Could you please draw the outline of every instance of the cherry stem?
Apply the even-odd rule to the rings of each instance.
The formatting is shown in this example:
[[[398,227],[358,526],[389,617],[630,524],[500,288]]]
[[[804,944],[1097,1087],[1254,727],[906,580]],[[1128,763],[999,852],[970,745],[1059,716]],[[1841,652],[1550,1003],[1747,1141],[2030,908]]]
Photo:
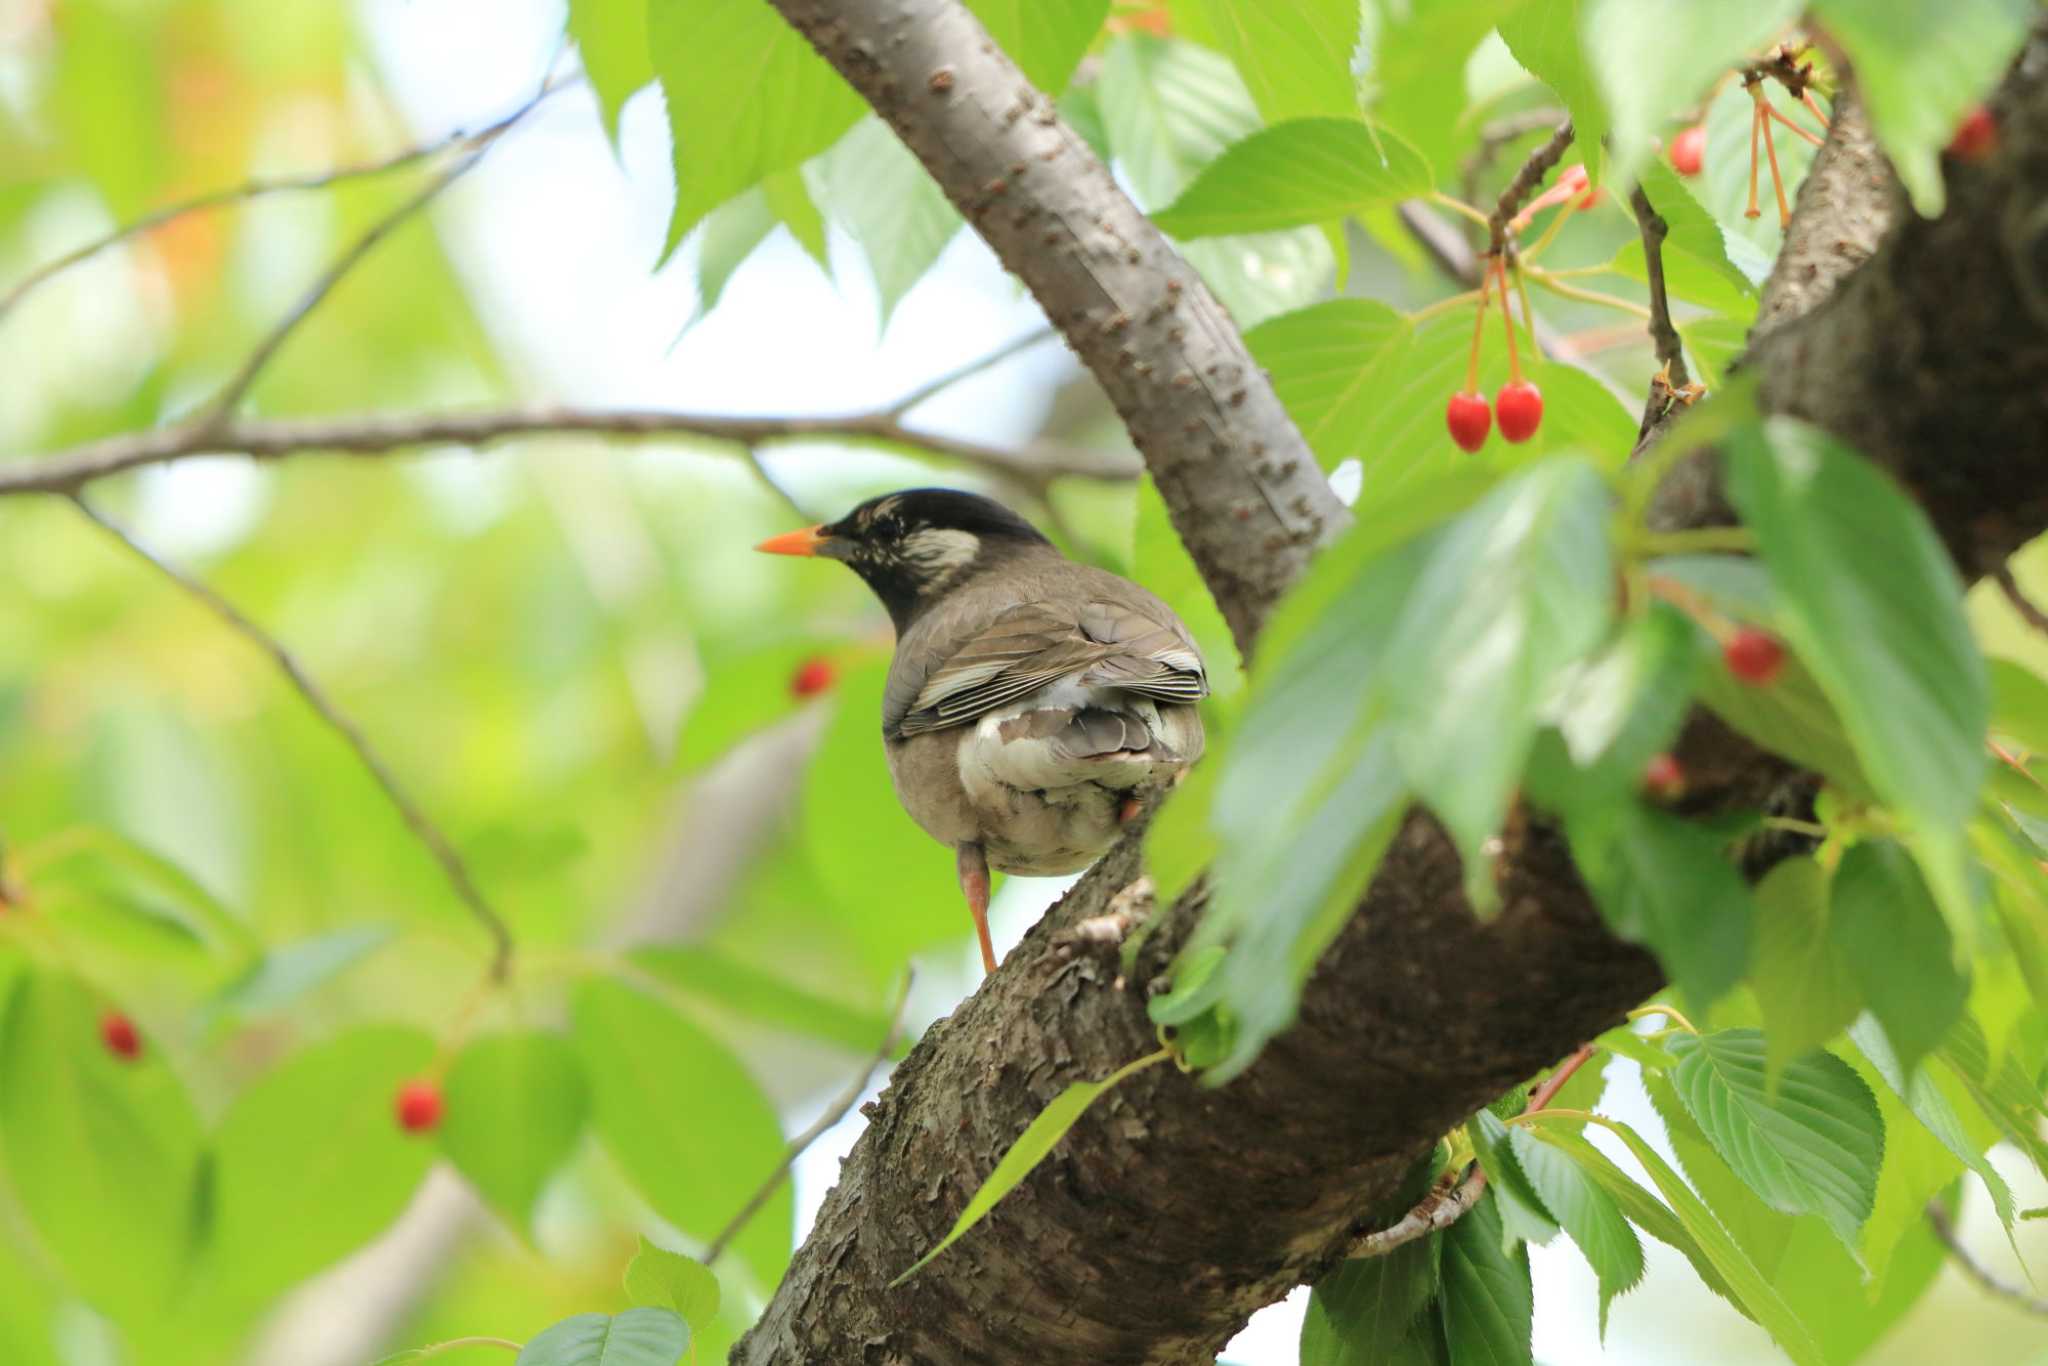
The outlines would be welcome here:
[[[1470,290],[1446,297],[1406,315],[1410,324],[1419,324],[1440,314],[1473,304],[1480,298],[1480,290]]]
[[[1468,363],[1467,382],[1465,392],[1477,394],[1478,390],[1478,365],[1484,318],[1487,307],[1488,287],[1491,281],[1490,272],[1482,268],[1473,335]]]
[[[1666,1004],[1655,1003],[1626,1012],[1626,1018],[1632,1021],[1641,1019],[1654,1014],[1661,1014],[1688,1033],[1697,1035],[1699,1031],[1686,1017],[1675,1008]]]
[[[1513,263],[1514,268],[1513,272],[1518,296],[1520,301],[1523,321],[1529,335],[1529,341],[1533,354],[1540,349],[1534,328],[1534,317],[1528,294],[1526,277],[1518,254]]]
[[[1489,220],[1485,214],[1462,201],[1440,191],[1432,191],[1428,197],[1431,203],[1467,218],[1483,226],[1488,224]]]
[[[1773,113],[1767,97],[1757,88],[1758,119],[1771,173],[1780,219],[1781,231],[1789,226],[1790,213],[1783,180],[1775,150],[1771,121],[1767,114]]]
[[[1747,202],[1743,216],[1753,218],[1760,216],[1758,200],[1759,152],[1760,129],[1765,121],[1760,106],[1753,104],[1750,153],[1751,161]],[[1748,87],[1753,100],[1757,99],[1757,88],[1753,85]]]
[[[1817,148],[1823,145],[1823,139],[1797,123],[1774,106],[1767,103],[1766,108],[1768,115]]]
[[[1801,91],[1801,100],[1805,107],[1814,114],[1824,128],[1831,128],[1831,119],[1819,106],[1810,88]]]
[[[1492,260],[1498,283],[1501,309],[1509,359],[1510,383],[1519,383],[1522,377],[1519,364],[1518,351],[1513,319],[1508,303],[1508,288],[1507,271],[1504,255],[1496,255]]]
[[[1587,290],[1568,285],[1541,271],[1532,269],[1529,273],[1538,285],[1556,294],[1582,302],[1616,309],[1647,320],[1651,315],[1649,309],[1625,299],[1596,291]]]

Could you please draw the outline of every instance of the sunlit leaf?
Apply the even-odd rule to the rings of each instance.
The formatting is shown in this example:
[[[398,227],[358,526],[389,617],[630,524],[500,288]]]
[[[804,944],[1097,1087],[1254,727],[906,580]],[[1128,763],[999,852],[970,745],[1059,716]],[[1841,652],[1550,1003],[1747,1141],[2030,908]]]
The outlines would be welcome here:
[[[1184,239],[1266,231],[1328,222],[1426,192],[1432,186],[1429,166],[1397,134],[1373,132],[1354,119],[1296,119],[1265,129],[1231,146],[1204,169],[1170,206],[1153,215],[1162,230]]]
[[[1969,976],[1956,968],[1953,943],[1945,921],[1908,853],[1895,842],[1874,839],[1849,849],[1836,871],[1827,919],[1828,939],[1862,999],[1879,1022],[1905,1073],[1914,1073],[1922,1057],[1936,1048],[1961,1016],[1969,994]]]
[[[524,1229],[536,1199],[554,1171],[570,1156],[582,1131],[590,1101],[577,1057],[565,1039],[549,1032],[494,1033],[470,1043],[456,1058],[445,1080],[446,1113],[440,1130],[442,1146],[459,1170],[515,1228]]]
[[[587,1313],[559,1322],[528,1341],[518,1354],[514,1366],[674,1366],[692,1342],[689,1325],[672,1309],[637,1307],[615,1314]]]
[[[694,1259],[658,1247],[642,1236],[638,1250],[624,1274],[625,1289],[636,1304],[672,1309],[700,1333],[711,1327],[722,1299],[719,1283],[708,1266]]]
[[[1533,1363],[1532,1340],[1534,1304],[1527,1249],[1518,1246],[1511,1254],[1503,1251],[1501,1221],[1494,1194],[1490,1192],[1443,1234],[1439,1304],[1451,1366],[1510,1366]]]

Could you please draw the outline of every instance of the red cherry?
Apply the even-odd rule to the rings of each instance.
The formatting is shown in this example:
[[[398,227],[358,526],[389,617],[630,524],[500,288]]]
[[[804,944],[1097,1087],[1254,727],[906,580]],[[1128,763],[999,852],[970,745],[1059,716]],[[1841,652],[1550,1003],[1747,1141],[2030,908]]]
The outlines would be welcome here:
[[[444,1106],[443,1094],[437,1084],[424,1078],[406,1081],[399,1089],[395,1099],[395,1113],[400,1127],[410,1133],[425,1133],[437,1127],[442,1117]]]
[[[1995,118],[1985,106],[1978,105],[1966,114],[1956,128],[1946,149],[1948,154],[1963,162],[1977,162],[1986,158],[1995,150],[1998,140],[1998,128]]]
[[[1684,129],[1673,138],[1669,150],[1669,157],[1674,170],[1682,177],[1697,176],[1703,168],[1707,137],[1704,124],[1697,124]]]
[[[1502,435],[1508,442],[1517,443],[1528,440],[1539,427],[1543,409],[1542,396],[1537,386],[1527,380],[1517,380],[1504,385],[1496,395],[1495,404]]]
[[[123,1061],[133,1061],[141,1055],[142,1045],[138,1030],[133,1020],[121,1011],[109,1010],[103,1014],[100,1023],[100,1033],[103,1042],[110,1052]]]
[[[821,656],[813,656],[803,661],[793,675],[789,685],[791,694],[798,698],[807,698],[828,690],[836,682],[836,669],[830,660]]]
[[[1738,680],[1752,685],[1761,686],[1772,682],[1782,666],[1785,654],[1782,644],[1773,636],[1751,627],[1741,627],[1723,645],[1724,660],[1729,670]]]
[[[1683,794],[1685,779],[1682,767],[1677,759],[1669,753],[1658,753],[1649,760],[1645,767],[1642,781],[1644,790],[1653,797],[1663,800],[1675,799]]]
[[[1476,392],[1453,393],[1448,403],[1446,413],[1447,427],[1455,443],[1467,452],[1476,452],[1484,445],[1492,424],[1492,413],[1484,396]]]

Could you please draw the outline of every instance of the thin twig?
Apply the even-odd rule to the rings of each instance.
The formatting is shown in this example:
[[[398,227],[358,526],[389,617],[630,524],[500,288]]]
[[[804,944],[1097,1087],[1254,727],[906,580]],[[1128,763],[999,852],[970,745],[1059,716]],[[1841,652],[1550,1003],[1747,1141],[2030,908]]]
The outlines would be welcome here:
[[[1394,1224],[1359,1237],[1344,1251],[1347,1260],[1386,1255],[1399,1247],[1451,1226],[1475,1205],[1486,1189],[1486,1176],[1475,1163],[1462,1180],[1453,1185],[1452,1173],[1446,1173],[1423,1199]]]
[[[1993,576],[2008,602],[2025,623],[2036,631],[2048,633],[2048,615],[2030,599],[2018,583],[2009,566],[2002,564],[1994,572]]]
[[[358,725],[327,694],[283,644],[205,582],[144,546],[132,534],[74,494],[71,499],[83,515],[140,559],[163,574],[272,659],[304,700],[347,744],[409,828],[440,867],[456,895],[487,932],[494,946],[489,975],[493,981],[504,982],[510,972],[514,944],[507,923],[480,891],[466,865],[449,840],[410,795]]]
[[[1418,198],[1402,201],[1397,207],[1397,215],[1405,228],[1435,261],[1442,272],[1459,284],[1475,285],[1479,278],[1478,257],[1458,229]]]
[[[1928,1204],[1925,1214],[1933,1234],[1946,1248],[1962,1271],[1989,1292],[2012,1303],[2031,1314],[2048,1316],[2048,1298],[2042,1298],[2005,1281],[1976,1259],[1963,1245],[1947,1209],[1937,1200]]]
[[[494,143],[543,101],[555,87],[551,79],[544,79],[539,89],[514,112],[474,138],[470,151],[377,221],[338,256],[298,301],[294,308],[273,326],[209,405],[202,425],[219,426],[228,422],[267,364],[304,320],[324,301],[334,288],[391,233],[424,208],[480,161]]]
[[[1461,166],[1460,187],[1463,199],[1470,203],[1478,198],[1479,180],[1506,145],[1537,131],[1553,128],[1563,115],[1563,110],[1546,107],[1526,110],[1506,115],[1483,126],[1480,130],[1478,144]]]
[[[1571,119],[1566,118],[1557,126],[1550,139],[1532,152],[1499,196],[1494,209],[1488,218],[1489,252],[1497,255],[1504,250],[1508,223],[1512,220],[1530,194],[1556,164],[1573,141],[1574,127]]]
[[[383,159],[305,175],[254,179],[159,208],[96,239],[63,254],[32,270],[0,299],[0,322],[46,281],[112,247],[194,213],[282,193],[328,188],[350,181],[380,176],[457,149],[474,149],[496,138],[529,113],[536,102],[530,101],[502,119],[475,131],[459,131],[437,141],[417,145]],[[569,87],[575,80],[564,80],[543,91],[543,97]]]
[[[899,420],[939,393],[961,382],[996,366],[1018,354],[1058,335],[1056,330],[1047,326],[1022,335],[986,354],[920,385],[882,411],[887,417]]]
[[[1544,1109],[1569,1080],[1594,1056],[1597,1050],[1593,1043],[1583,1045],[1554,1069],[1539,1085],[1533,1088],[1525,1103],[1525,1113],[1533,1113]]]
[[[36,492],[72,493],[94,480],[134,469],[206,454],[239,454],[266,461],[318,451],[374,456],[433,445],[481,446],[511,438],[556,434],[583,434],[630,438],[694,436],[743,446],[804,439],[835,439],[911,447],[1001,473],[1032,479],[1066,475],[1118,481],[1134,478],[1140,468],[1134,461],[1109,455],[1097,456],[1057,443],[1038,443],[1016,450],[911,429],[879,412],[839,416],[711,416],[655,410],[579,410],[541,406],[438,414],[370,414],[330,418],[278,420],[241,419],[213,429],[192,424],[106,438],[35,460],[0,461],[0,495]]]
[[[1682,342],[1672,322],[1661,256],[1661,246],[1668,233],[1668,225],[1654,207],[1639,182],[1631,194],[1631,205],[1638,224],[1644,251],[1650,312],[1648,330],[1658,358],[1665,368],[1673,388],[1681,388],[1690,382],[1684,359]]]
[[[874,1073],[893,1054],[903,1027],[903,1018],[914,976],[913,969],[906,968],[889,1028],[877,1049],[848,1085],[812,1124],[790,1141],[775,1169],[706,1247],[702,1260],[708,1265],[716,1260],[786,1180],[795,1161],[823,1134],[845,1117],[865,1092]]]

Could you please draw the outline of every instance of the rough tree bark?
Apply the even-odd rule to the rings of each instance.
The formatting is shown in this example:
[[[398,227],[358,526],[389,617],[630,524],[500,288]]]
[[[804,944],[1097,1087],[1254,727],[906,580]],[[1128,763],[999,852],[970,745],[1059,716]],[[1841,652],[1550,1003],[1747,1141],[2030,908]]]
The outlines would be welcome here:
[[[978,1230],[901,1288],[888,1283],[936,1240],[1028,1121],[1071,1080],[1097,1077],[1155,1047],[1144,990],[1189,919],[1180,907],[1127,983],[1111,959],[1075,947],[1066,932],[1137,875],[1135,842],[1115,849],[900,1067],[764,1317],[734,1353],[740,1363],[1208,1362],[1253,1311],[1325,1270],[1443,1129],[1610,1024],[1662,982],[1654,962],[1606,933],[1554,832],[1533,824],[1502,856],[1503,914],[1481,926],[1462,899],[1457,855],[1432,821],[1412,813],[1358,911],[1322,960],[1302,999],[1302,1019],[1243,1076],[1218,1092],[1163,1067],[1142,1074],[1104,1100]],[[1285,449],[1293,481],[1320,482],[1226,320],[1053,111],[951,0],[772,0],[895,126],[1103,381],[1169,500],[1212,590],[1244,640],[1332,522],[1315,492],[1305,522],[1265,484],[1260,458]],[[1883,175],[1883,198],[1808,186],[1793,235],[1826,257],[1831,242],[1882,244],[1838,289],[1805,249],[1788,254],[1754,358],[1769,406],[1818,419],[1870,449],[1927,501],[1966,570],[1981,570],[2048,523],[2043,319],[2037,206],[2048,192],[2048,86],[2038,43],[1999,99],[2004,147],[1988,164],[1955,174],[1952,209],[1935,224],[1902,213],[1890,234],[1871,215],[1894,213],[1888,175],[1855,146],[1830,155],[1844,177]],[[1680,742],[1697,809],[1755,797],[1787,775],[1783,764],[1698,715]],[[1136,323],[1192,299],[1200,326]],[[1224,386],[1176,386],[1166,376],[1233,369]]]

